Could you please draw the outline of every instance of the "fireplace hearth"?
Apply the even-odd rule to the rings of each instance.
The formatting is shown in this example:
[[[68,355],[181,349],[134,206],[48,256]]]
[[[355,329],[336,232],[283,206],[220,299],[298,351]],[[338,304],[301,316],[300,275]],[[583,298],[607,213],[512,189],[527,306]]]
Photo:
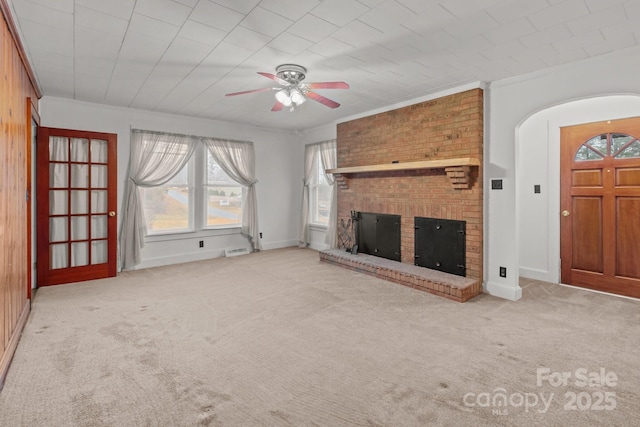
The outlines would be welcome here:
[[[320,260],[356,271],[460,302],[465,302],[482,292],[482,282],[476,277],[466,277],[466,221],[460,221],[434,218],[414,217],[415,265],[401,261],[401,215],[396,215],[351,211],[350,219],[346,223],[342,221],[344,232],[348,233],[349,226],[353,224],[356,245],[339,249],[328,249],[320,252]]]

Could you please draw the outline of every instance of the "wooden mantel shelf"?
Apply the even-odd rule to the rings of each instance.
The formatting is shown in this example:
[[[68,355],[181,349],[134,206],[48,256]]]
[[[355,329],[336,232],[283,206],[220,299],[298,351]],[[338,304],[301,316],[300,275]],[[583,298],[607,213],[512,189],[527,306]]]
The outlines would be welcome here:
[[[348,187],[344,178],[338,176],[347,174],[398,171],[428,169],[445,169],[445,171],[455,189],[468,189],[470,185],[470,167],[475,166],[480,166],[480,161],[475,158],[455,158],[451,159],[432,160],[412,162],[371,165],[327,169],[325,173],[331,173],[336,175],[341,187],[345,189]]]
[[[480,164],[479,160],[474,158],[454,158],[452,159],[433,160],[412,162],[384,164],[359,166],[330,169],[326,169],[326,173],[339,174],[374,172],[401,171],[404,170],[431,169],[444,168],[454,166],[479,166]]]

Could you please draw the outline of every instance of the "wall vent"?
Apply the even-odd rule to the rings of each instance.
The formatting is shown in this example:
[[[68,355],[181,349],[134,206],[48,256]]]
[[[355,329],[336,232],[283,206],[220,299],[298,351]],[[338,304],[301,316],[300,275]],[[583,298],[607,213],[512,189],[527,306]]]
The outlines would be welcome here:
[[[225,257],[229,257],[247,254],[250,253],[250,249],[247,247],[243,247],[239,248],[228,248],[224,250],[225,256]]]

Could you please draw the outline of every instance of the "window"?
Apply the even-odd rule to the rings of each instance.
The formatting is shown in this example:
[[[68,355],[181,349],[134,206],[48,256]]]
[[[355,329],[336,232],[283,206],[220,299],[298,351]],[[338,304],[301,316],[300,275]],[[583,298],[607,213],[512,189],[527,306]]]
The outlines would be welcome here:
[[[193,200],[190,183],[192,161],[189,161],[185,167],[175,176],[170,181],[163,185],[154,187],[142,188],[140,190],[144,208],[144,213],[148,232],[151,234],[167,232],[189,231],[193,229],[192,208]]]
[[[212,156],[210,151],[206,149],[206,175],[203,198],[206,202],[204,209],[205,227],[219,227],[240,226],[242,219],[242,211],[243,187],[232,179],[225,173]]]
[[[337,168],[336,143],[335,139],[318,143],[306,145],[304,150],[303,203],[301,211],[300,224],[298,236],[300,247],[311,245],[310,227],[321,227],[325,233],[325,241],[329,247],[337,247],[337,217],[335,207],[337,194],[333,192],[335,181],[331,175],[325,175],[324,170]]]
[[[197,231],[222,228],[240,227],[242,222],[242,201],[245,188],[230,178],[217,163],[207,148],[198,145],[192,157],[179,173],[164,185],[154,187],[140,188],[148,234],[153,235]],[[198,192],[193,189],[203,189]]]
[[[310,206],[309,213],[310,217],[309,220],[311,224],[324,226],[328,225],[331,202],[331,187],[327,182],[325,178],[320,154],[318,153],[315,161],[309,188]]]
[[[576,161],[602,160],[606,157],[610,156],[617,159],[632,158],[636,158],[640,157],[640,141],[636,138],[629,135],[617,133],[599,135],[592,138],[585,142],[578,150],[575,157]]]

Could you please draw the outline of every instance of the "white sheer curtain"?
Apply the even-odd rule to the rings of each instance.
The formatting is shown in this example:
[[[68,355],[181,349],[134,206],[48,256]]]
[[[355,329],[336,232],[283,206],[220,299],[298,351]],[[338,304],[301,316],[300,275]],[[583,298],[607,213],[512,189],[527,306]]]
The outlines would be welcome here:
[[[305,146],[304,176],[303,181],[303,193],[301,213],[299,233],[299,247],[307,247],[310,243],[309,222],[310,200],[310,185],[317,157],[317,144]]]
[[[50,191],[50,214],[55,215],[69,215],[68,206],[69,168],[68,163],[52,163],[49,165],[50,171],[49,186],[55,190]],[[69,144],[67,137],[60,137],[52,136],[49,141],[49,147],[50,159],[56,161],[65,162],[69,162],[68,151]],[[50,218],[50,229],[49,242],[66,242],[68,239],[68,218],[66,217],[54,217]],[[51,245],[51,258],[50,263],[51,269],[65,268],[69,267],[69,260],[68,245],[65,243]]]
[[[107,166],[98,164],[89,165],[89,152],[93,163],[106,162],[106,144],[100,145],[104,141],[52,136],[49,141],[49,172],[50,233],[49,238],[51,245],[50,269],[61,269],[108,262],[106,260],[106,241],[85,241],[107,237],[107,228],[106,221],[99,221],[102,217],[107,218]],[[91,218],[91,235],[89,235],[89,218]],[[89,247],[91,243],[91,259],[89,259]]]
[[[336,140],[331,140],[320,143],[318,148],[321,159],[325,179],[331,187],[331,201],[329,213],[329,220],[325,239],[325,243],[331,248],[337,248],[337,184],[333,174],[327,174],[325,170],[337,168],[337,149]]]
[[[120,239],[121,262],[124,270],[131,268],[140,262],[140,250],[144,245],[144,237],[146,233],[146,225],[139,188],[157,186],[166,183],[178,173],[186,164],[192,155],[198,143],[198,138],[186,136],[136,130],[132,130],[128,179],[125,186],[125,192]]]
[[[318,156],[320,156],[322,172],[327,183],[331,188],[330,206],[325,243],[332,248],[337,248],[337,196],[336,183],[332,174],[326,174],[325,169],[337,168],[337,151],[336,140],[330,140],[319,143],[310,144],[305,147],[305,160],[304,167],[305,175],[303,181],[303,194],[299,234],[299,247],[307,247],[310,243],[309,224],[310,204],[311,206],[310,193],[310,187],[316,173],[316,166],[318,162]]]
[[[257,201],[255,184],[258,182],[255,176],[255,155],[253,142],[235,141],[211,138],[201,138],[218,164],[227,175],[232,179],[247,188],[247,198],[243,197],[242,218],[242,227],[241,232],[249,238],[253,249],[258,251],[262,249],[259,237],[259,231]]]

